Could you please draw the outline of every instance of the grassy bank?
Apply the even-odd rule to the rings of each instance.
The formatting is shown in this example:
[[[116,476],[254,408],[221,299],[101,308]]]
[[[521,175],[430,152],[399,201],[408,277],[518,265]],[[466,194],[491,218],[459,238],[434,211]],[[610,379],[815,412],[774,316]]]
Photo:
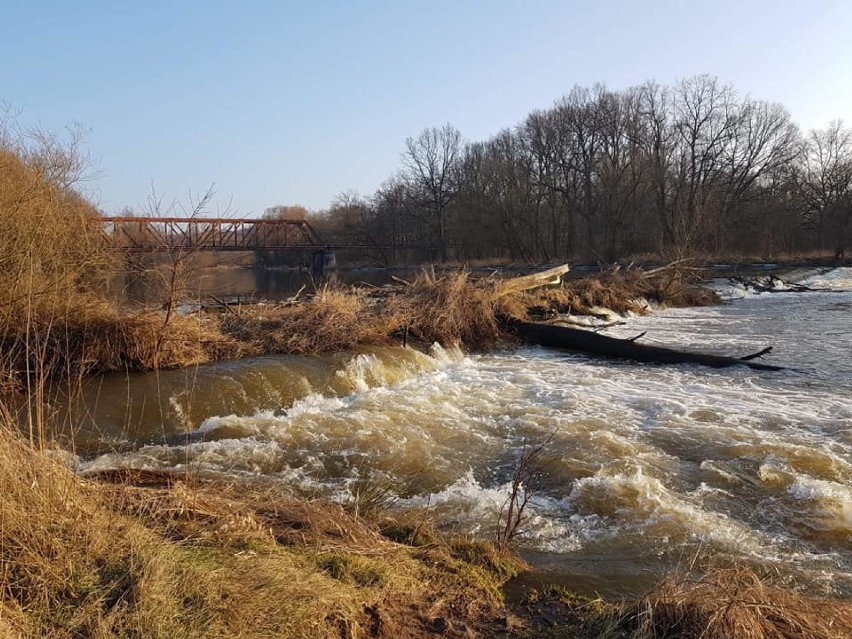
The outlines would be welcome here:
[[[687,572],[670,575],[641,598],[616,602],[578,596],[557,586],[533,593],[523,602],[514,607],[516,630],[505,635],[533,639],[837,639],[852,636],[852,603],[809,596],[780,582],[776,575],[757,575],[752,570],[737,566],[721,566],[701,577]]]
[[[122,471],[82,479],[70,471],[57,451],[37,451],[4,425],[0,465],[0,636],[13,638],[144,637],[348,638],[504,637],[644,639],[839,639],[852,636],[852,603],[813,598],[742,569],[723,569],[700,578],[685,576],[669,579],[639,600],[618,602],[585,599],[554,587],[531,595],[523,602],[509,607],[502,600],[500,586],[525,567],[522,562],[488,542],[444,538],[434,531],[425,512],[387,513],[326,502],[294,500],[266,485],[213,483],[184,475]]]
[[[24,389],[30,376],[69,379],[95,373],[141,371],[193,365],[219,360],[270,354],[308,355],[349,349],[366,345],[398,345],[410,339],[427,343],[438,342],[475,351],[486,351],[513,341],[512,324],[517,321],[551,319],[560,314],[595,314],[604,310],[645,313],[644,299],[660,305],[696,305],[716,302],[715,295],[684,279],[677,271],[649,276],[638,270],[568,281],[559,286],[501,297],[496,294],[499,279],[475,279],[463,269],[437,278],[424,273],[409,284],[387,289],[325,286],[314,294],[293,302],[249,305],[186,315],[160,310],[126,311],[88,294],[68,295],[61,304],[40,305],[1,317],[0,350],[3,354],[6,386]]]
[[[501,613],[500,585],[523,565],[483,543],[438,538],[424,521],[365,520],[335,504],[293,501],[263,486],[212,484],[161,475],[110,476],[95,480],[77,478],[59,460],[30,447],[4,426],[0,464],[0,637],[411,637],[428,636],[436,629],[476,629],[492,621]]]

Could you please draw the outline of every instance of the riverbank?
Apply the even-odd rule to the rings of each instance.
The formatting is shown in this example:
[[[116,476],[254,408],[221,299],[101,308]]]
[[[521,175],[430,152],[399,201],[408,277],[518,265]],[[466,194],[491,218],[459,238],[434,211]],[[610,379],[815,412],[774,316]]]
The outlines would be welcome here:
[[[0,454],[0,581],[0,634],[5,637],[269,637],[316,638],[539,637],[725,638],[842,639],[852,631],[852,606],[849,602],[811,597],[744,569],[724,568],[703,577],[671,577],[645,596],[629,602],[582,598],[556,586],[529,593],[523,600],[505,604],[500,587],[526,567],[523,562],[487,541],[442,537],[432,525],[428,511],[385,512],[379,495],[364,494],[360,501],[345,506],[332,502],[295,500],[265,483],[222,483],[183,473],[113,471],[82,478],[67,469],[60,451],[33,449],[5,426]]]
[[[60,307],[9,318],[2,334],[6,390],[27,388],[26,377],[77,379],[94,374],[165,369],[260,355],[312,355],[369,346],[398,345],[412,340],[456,346],[471,351],[485,351],[514,340],[512,325],[519,321],[551,319],[564,314],[605,316],[610,313],[645,313],[648,305],[683,306],[714,304],[720,300],[713,292],[700,286],[696,271],[675,267],[650,270],[628,269],[610,271],[599,276],[566,280],[558,285],[505,295],[496,294],[504,279],[498,276],[476,278],[464,269],[439,275],[424,271],[411,280],[384,287],[326,285],[309,294],[303,292],[284,302],[228,305],[187,313],[176,301],[162,310],[128,311],[91,296],[75,296]]]
[[[326,502],[296,501],[265,485],[202,482],[191,476],[144,473],[115,473],[88,480],[76,476],[63,465],[60,454],[36,451],[4,426],[0,463],[0,522],[0,635],[7,637],[364,637],[428,637],[433,630],[482,626],[501,612],[500,585],[522,568],[522,561],[497,553],[489,544],[460,539],[444,540],[432,534],[426,521],[368,520],[361,511]]]

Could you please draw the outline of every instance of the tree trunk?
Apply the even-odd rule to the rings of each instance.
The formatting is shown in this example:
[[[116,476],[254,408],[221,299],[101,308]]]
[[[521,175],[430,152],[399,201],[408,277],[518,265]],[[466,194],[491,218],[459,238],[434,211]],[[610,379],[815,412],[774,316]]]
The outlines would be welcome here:
[[[687,363],[719,368],[741,365],[760,370],[783,370],[783,367],[762,364],[751,361],[756,355],[752,355],[741,358],[685,351],[636,343],[635,339],[618,339],[586,330],[544,324],[522,323],[516,327],[517,333],[530,343],[547,347],[580,352],[616,359],[625,359],[641,362],[663,364],[676,364]],[[768,352],[765,348],[760,354]]]

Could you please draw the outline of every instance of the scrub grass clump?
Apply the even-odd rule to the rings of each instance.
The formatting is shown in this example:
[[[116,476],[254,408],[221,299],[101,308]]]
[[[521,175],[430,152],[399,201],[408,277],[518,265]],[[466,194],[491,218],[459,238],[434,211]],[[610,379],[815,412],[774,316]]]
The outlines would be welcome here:
[[[852,601],[811,596],[778,581],[777,577],[759,575],[750,567],[733,565],[712,567],[702,574],[676,573],[664,578],[652,591],[641,597],[621,602],[608,602],[601,599],[580,596],[557,586],[533,592],[517,607],[519,631],[509,636],[539,639],[566,637],[577,639],[844,639],[852,636]]]
[[[388,303],[388,313],[416,339],[427,343],[438,342],[445,345],[461,346],[474,351],[485,351],[495,347],[502,334],[496,315],[496,300],[493,283],[488,280],[474,280],[465,269],[437,277],[430,271],[424,270],[413,282],[391,298]]]
[[[720,299],[714,291],[701,285],[698,272],[692,270],[686,271],[676,268],[647,271],[633,268],[602,272],[596,276],[567,280],[558,286],[538,289],[517,295],[503,302],[509,316],[522,320],[553,317],[558,314],[568,314],[586,316],[608,316],[612,313],[623,315],[630,313],[641,315],[646,313],[650,305],[666,307],[681,307],[706,306],[721,303]]]
[[[697,580],[685,575],[679,575],[666,579],[655,589],[627,610],[626,624],[637,639],[664,637],[681,637],[688,639],[840,639],[852,636],[852,602],[812,597],[778,584],[772,578],[764,577],[745,567],[715,569]]]
[[[227,313],[219,317],[222,332],[258,353],[307,355],[351,349],[363,345],[381,345],[389,343],[391,335],[397,327],[396,318],[391,314],[382,313],[368,297],[364,291],[349,287],[324,286],[312,298],[296,303],[254,305],[243,309],[238,313]]]

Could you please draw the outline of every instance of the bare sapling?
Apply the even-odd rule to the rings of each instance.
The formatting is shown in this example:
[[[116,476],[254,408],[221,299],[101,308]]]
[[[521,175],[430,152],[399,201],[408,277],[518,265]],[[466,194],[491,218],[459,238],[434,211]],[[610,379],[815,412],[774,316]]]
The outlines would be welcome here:
[[[509,494],[498,515],[495,543],[501,552],[507,552],[512,541],[522,534],[522,527],[527,519],[526,510],[531,500],[533,493],[533,485],[537,476],[541,474],[544,466],[542,457],[547,447],[552,441],[556,433],[556,430],[544,438],[536,441],[525,442],[513,474]]]
[[[157,251],[166,255],[165,263],[150,270],[157,280],[157,288],[161,296],[163,316],[154,347],[154,368],[159,368],[160,358],[170,325],[181,304],[186,302],[189,296],[190,283],[196,279],[192,261],[198,252],[198,247],[184,242],[171,242],[173,238],[163,237]],[[190,210],[184,216],[193,219],[201,217],[213,198],[214,192],[211,186],[201,197],[190,203]],[[147,216],[155,219],[163,216],[164,210],[162,197],[152,191],[148,203]],[[167,207],[169,212],[180,206],[176,202]]]

